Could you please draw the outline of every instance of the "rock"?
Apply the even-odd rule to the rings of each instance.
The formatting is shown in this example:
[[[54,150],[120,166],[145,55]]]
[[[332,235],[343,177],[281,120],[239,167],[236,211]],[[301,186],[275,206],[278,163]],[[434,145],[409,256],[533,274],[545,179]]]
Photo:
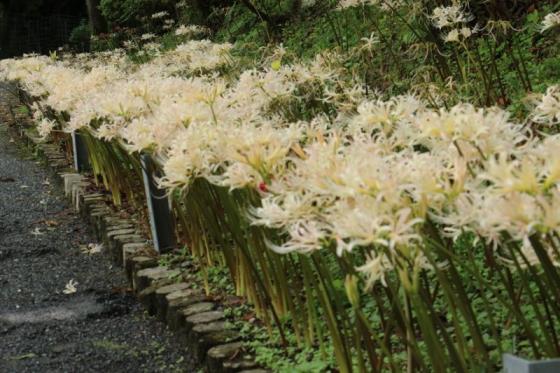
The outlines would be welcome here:
[[[133,234],[137,233],[136,229],[128,224],[119,224],[119,225],[112,227],[111,228],[107,233],[107,238],[112,239],[117,236],[122,235],[129,234]]]
[[[190,285],[186,283],[177,283],[169,285],[159,288],[156,292],[156,306],[157,310],[156,312],[157,316],[160,321],[165,322],[167,314],[168,301],[166,297],[170,294],[179,291],[189,289]]]
[[[135,283],[136,273],[143,269],[152,268],[157,266],[157,261],[155,258],[144,256],[134,256],[136,257],[129,258],[125,264],[125,268],[130,282],[136,290]]]
[[[104,243],[105,243],[107,247],[111,247],[112,243],[114,237],[120,235],[132,234],[136,233],[135,229],[133,228],[128,228],[124,229],[121,229],[111,230],[107,232],[104,239]]]
[[[211,302],[203,302],[195,304],[194,304],[186,308],[181,311],[182,315],[186,317],[189,317],[193,315],[211,311],[215,308],[215,304]]]
[[[132,224],[114,223],[107,225],[103,221],[103,217],[99,217],[101,218],[96,221],[96,226],[98,226],[101,233],[101,238],[103,241],[107,241],[107,233],[113,231],[118,230],[131,229],[135,227]]]
[[[229,373],[238,372],[241,370],[255,369],[259,366],[251,357],[247,357],[246,358],[244,354],[242,357],[231,360],[232,361],[227,360],[222,363],[223,373]]]
[[[90,214],[93,208],[96,203],[102,203],[106,206],[103,202],[104,202],[104,195],[100,194],[92,194],[88,195],[85,195],[80,198],[80,211],[82,215],[83,216],[87,218]]]
[[[198,324],[194,326],[191,332],[195,335],[200,336],[207,333],[220,331],[225,330],[227,330],[227,325],[229,324],[225,321],[216,321],[211,323],[203,324]]]
[[[86,210],[92,206],[90,205],[97,203],[97,202],[101,202],[105,200],[105,195],[104,195],[100,193],[94,193],[96,194],[91,194],[83,195],[81,198],[81,203],[82,207],[86,208]]]
[[[181,311],[183,308],[193,304],[206,301],[208,297],[199,293],[197,290],[190,289],[182,291],[183,297],[174,299],[168,302],[167,315],[166,319],[168,326],[171,330],[179,330],[185,326],[185,318]],[[168,297],[172,294],[170,294],[166,297]]]
[[[97,208],[91,211],[89,217],[90,226],[95,235],[96,239],[99,241],[103,241],[103,233],[100,229],[100,222],[104,216],[111,212],[110,208],[106,207],[104,208]]]
[[[178,311],[178,322],[180,329],[180,339],[186,342],[186,343],[190,343],[192,339],[191,331],[196,325],[203,324],[207,324],[213,322],[219,321],[223,321],[224,315],[222,311],[208,311],[193,313],[199,306],[192,309],[185,308]],[[201,309],[206,309],[206,306],[201,306]],[[190,316],[185,316],[185,311]],[[193,345],[193,349],[197,347]]]
[[[122,229],[133,228],[134,226],[130,220],[121,218],[122,217],[116,216],[113,212],[101,218],[100,223],[100,228],[103,232],[107,232],[116,229]]]
[[[151,285],[153,281],[166,278],[170,278],[179,274],[179,272],[175,270],[169,270],[167,267],[160,266],[156,267],[143,269],[137,272],[134,278],[133,286],[136,291],[140,291]]]
[[[75,185],[79,185],[83,183],[85,178],[81,174],[73,172],[68,173],[59,173],[58,175],[63,181],[65,195],[71,200],[72,204],[75,204],[75,196],[71,194]],[[84,184],[88,185],[88,183],[84,183]]]
[[[140,243],[145,242],[145,238],[137,234],[127,234],[123,235],[113,236],[112,247],[109,248],[112,254],[114,262],[122,268],[124,263],[123,260],[123,245],[130,243]]]
[[[187,328],[190,324],[190,329],[197,324],[207,323],[220,320],[225,317],[223,311],[207,311],[209,312],[204,312],[196,314],[186,317],[185,322],[186,320]]]
[[[223,364],[224,361],[233,359],[242,352],[243,345],[242,342],[234,342],[215,346],[210,348],[207,353],[207,370],[210,372],[215,372],[217,373],[225,371]],[[247,364],[243,364],[243,360],[240,359],[240,362],[238,363],[239,367],[243,369],[246,365],[249,368],[254,368],[256,364],[251,361],[247,361]]]
[[[155,290],[157,289],[157,285],[152,285],[142,289],[139,293],[138,291],[137,297],[140,302],[145,308],[150,315],[153,315],[155,312],[155,307],[154,303],[155,295]]]
[[[200,294],[199,290],[189,288],[185,288],[165,295],[165,312],[160,315],[162,321],[170,324],[174,324],[169,328],[178,328],[178,323],[176,320],[178,319],[177,314],[180,309],[184,307],[183,303],[192,304],[190,299]]]
[[[113,223],[107,224],[105,230],[106,228],[107,233],[113,231],[129,229],[134,229],[134,227],[132,224],[120,222],[116,222],[118,223]]]
[[[98,241],[104,241],[104,233],[99,228],[100,222],[103,216],[111,212],[111,209],[106,206],[104,207],[97,207],[89,212],[88,219],[94,233]]]
[[[192,351],[195,351],[199,361],[203,363],[206,359],[208,350],[212,347],[238,341],[240,337],[238,333],[232,330],[221,330],[223,331],[211,332],[204,334],[197,338],[195,335],[191,335],[188,340]]]
[[[158,289],[157,294],[157,295],[162,297],[164,298],[169,294],[183,290],[188,289],[190,285],[185,283],[180,282],[182,283],[176,283],[165,286]]]
[[[169,285],[173,281],[170,279],[159,279],[155,281],[150,285],[138,293],[138,298],[140,302],[144,305],[150,315],[155,315],[157,311],[156,292],[159,288]]]
[[[125,243],[122,248],[123,255],[121,261],[122,259],[123,266],[127,269],[126,265],[127,261],[128,260],[135,256],[137,256],[139,252],[143,249],[147,248],[147,244],[144,242],[133,242],[129,243]],[[128,269],[127,271],[127,276],[128,274]]]
[[[135,227],[132,223],[123,222],[120,218],[117,218],[117,220],[108,222],[102,218],[100,223],[106,233],[110,231],[122,229],[131,229]]]

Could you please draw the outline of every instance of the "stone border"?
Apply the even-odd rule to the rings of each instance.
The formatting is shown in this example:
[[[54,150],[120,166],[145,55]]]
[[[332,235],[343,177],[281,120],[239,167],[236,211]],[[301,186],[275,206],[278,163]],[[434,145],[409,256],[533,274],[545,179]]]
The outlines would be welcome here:
[[[107,194],[85,191],[94,185],[87,177],[75,172],[58,146],[41,140],[32,128],[20,129],[19,136],[29,145],[36,149],[40,157],[45,160],[54,179],[62,184],[66,195],[80,214],[89,224],[99,242],[103,242],[104,248],[115,264],[123,268],[131,286],[138,299],[150,314],[168,325],[207,373],[266,373],[271,371],[260,368],[252,355],[246,352],[238,332],[227,328],[223,305],[204,294],[196,280],[193,271],[193,263],[183,262],[178,269],[158,265],[157,253],[151,246],[148,239],[137,229],[134,220],[120,217]]]

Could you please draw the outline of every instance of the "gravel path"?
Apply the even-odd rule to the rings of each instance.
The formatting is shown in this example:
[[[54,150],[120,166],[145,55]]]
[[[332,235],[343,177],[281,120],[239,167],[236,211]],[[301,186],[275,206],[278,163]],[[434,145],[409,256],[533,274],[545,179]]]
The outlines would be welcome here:
[[[121,269],[112,267],[110,261],[102,254],[84,255],[79,246],[95,243],[87,228],[48,178],[48,173],[35,160],[12,143],[6,127],[0,120],[0,372],[120,372],[195,371],[192,361],[163,325],[147,316],[126,289],[127,284]],[[77,292],[65,295],[63,291],[70,279],[77,282]]]

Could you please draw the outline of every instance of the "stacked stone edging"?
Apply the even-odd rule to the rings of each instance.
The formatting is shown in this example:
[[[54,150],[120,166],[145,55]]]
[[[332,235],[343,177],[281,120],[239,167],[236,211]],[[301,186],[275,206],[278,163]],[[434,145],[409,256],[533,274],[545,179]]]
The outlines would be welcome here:
[[[42,141],[30,127],[21,131],[19,135],[29,144],[35,148],[37,152],[47,163],[52,172],[53,177],[62,184],[68,197],[84,219],[88,221],[94,233],[116,265],[122,267],[136,296],[151,315],[155,316],[177,334],[207,372],[215,373],[266,373],[267,370],[259,368],[252,355],[245,352],[239,332],[228,328],[222,305],[203,293],[193,274],[188,272],[192,267],[189,263],[181,268],[172,268],[158,265],[157,254],[146,237],[137,229],[138,225],[132,219],[120,217],[106,194],[86,191],[94,190],[93,183],[84,176],[75,172],[59,147]]]

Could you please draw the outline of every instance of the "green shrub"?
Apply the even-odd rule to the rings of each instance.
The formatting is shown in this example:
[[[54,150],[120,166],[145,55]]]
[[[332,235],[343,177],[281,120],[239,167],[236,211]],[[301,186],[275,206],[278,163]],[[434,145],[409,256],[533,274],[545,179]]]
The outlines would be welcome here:
[[[121,47],[123,40],[126,40],[126,32],[120,32],[116,33],[101,34],[93,37],[91,39],[90,49],[93,51],[106,51],[115,49]]]
[[[88,23],[83,19],[79,26],[75,27],[71,32],[69,39],[69,43],[72,49],[82,52],[89,50],[90,46],[91,33],[91,29]]]
[[[148,17],[153,14],[159,11],[174,11],[174,1],[170,0],[101,0],[100,5],[100,9],[105,18],[109,21],[111,25],[121,25],[136,26],[140,24],[140,20],[144,17]]]

